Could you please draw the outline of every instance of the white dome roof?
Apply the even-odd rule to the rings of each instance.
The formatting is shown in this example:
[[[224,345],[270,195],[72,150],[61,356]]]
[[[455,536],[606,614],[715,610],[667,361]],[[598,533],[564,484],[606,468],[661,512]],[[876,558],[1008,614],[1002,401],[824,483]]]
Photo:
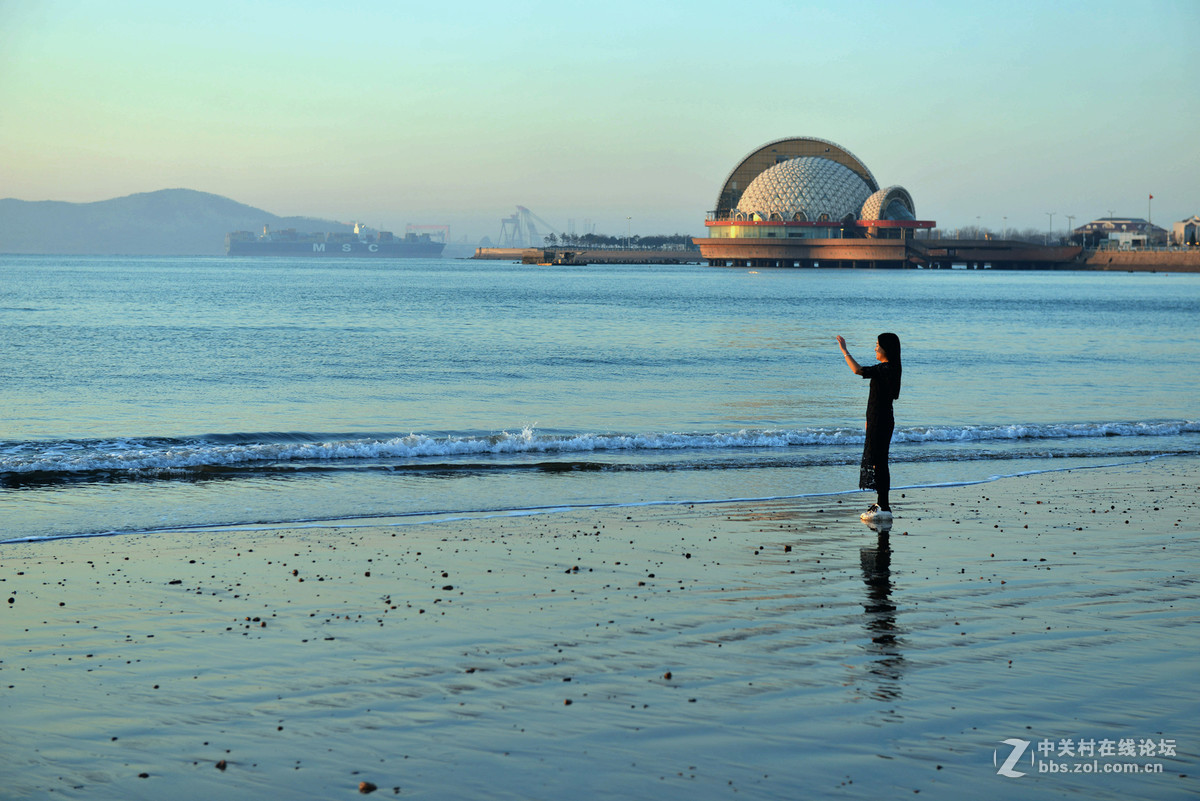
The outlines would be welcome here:
[[[739,215],[758,215],[762,220],[840,221],[847,217],[856,219],[865,202],[873,194],[871,186],[852,170],[830,159],[807,156],[787,160],[774,165],[756,176],[738,201],[736,210]]]

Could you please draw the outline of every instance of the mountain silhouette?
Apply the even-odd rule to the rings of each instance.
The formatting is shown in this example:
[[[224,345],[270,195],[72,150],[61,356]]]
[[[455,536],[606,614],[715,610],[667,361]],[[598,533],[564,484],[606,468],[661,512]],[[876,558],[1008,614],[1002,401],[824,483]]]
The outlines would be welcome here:
[[[218,195],[186,189],[167,189],[89,203],[0,199],[0,253],[83,255],[223,255],[225,234],[238,230],[260,232],[265,224],[274,229],[296,228],[304,232],[352,231],[353,225],[306,217],[281,217]]]

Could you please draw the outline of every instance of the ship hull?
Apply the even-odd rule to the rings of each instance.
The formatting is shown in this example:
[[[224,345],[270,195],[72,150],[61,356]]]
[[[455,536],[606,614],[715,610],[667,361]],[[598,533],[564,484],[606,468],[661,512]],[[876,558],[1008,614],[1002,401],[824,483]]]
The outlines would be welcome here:
[[[232,256],[334,257],[421,258],[440,258],[445,243],[433,241],[355,242],[301,242],[248,240],[227,242],[227,255]]]

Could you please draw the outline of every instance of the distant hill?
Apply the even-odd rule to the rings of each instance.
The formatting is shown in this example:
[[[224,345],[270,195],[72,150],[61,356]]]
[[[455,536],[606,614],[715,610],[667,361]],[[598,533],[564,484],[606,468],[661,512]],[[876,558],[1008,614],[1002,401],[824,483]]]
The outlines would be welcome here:
[[[218,195],[184,189],[167,189],[90,203],[74,203],[55,201],[0,200],[0,253],[103,255],[223,255],[225,234],[235,230],[260,231],[265,224],[277,229],[295,228],[305,232],[351,231],[352,225],[305,217],[281,217]]]

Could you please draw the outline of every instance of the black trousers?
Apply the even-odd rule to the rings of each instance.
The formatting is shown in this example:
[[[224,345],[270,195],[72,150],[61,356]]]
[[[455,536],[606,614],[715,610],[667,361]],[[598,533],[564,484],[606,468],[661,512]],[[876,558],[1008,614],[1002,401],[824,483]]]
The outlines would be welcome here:
[[[894,430],[894,417],[872,420],[868,420],[866,430],[866,439],[860,469],[860,489],[875,490],[885,497],[890,489],[890,471],[888,463],[890,443]]]

